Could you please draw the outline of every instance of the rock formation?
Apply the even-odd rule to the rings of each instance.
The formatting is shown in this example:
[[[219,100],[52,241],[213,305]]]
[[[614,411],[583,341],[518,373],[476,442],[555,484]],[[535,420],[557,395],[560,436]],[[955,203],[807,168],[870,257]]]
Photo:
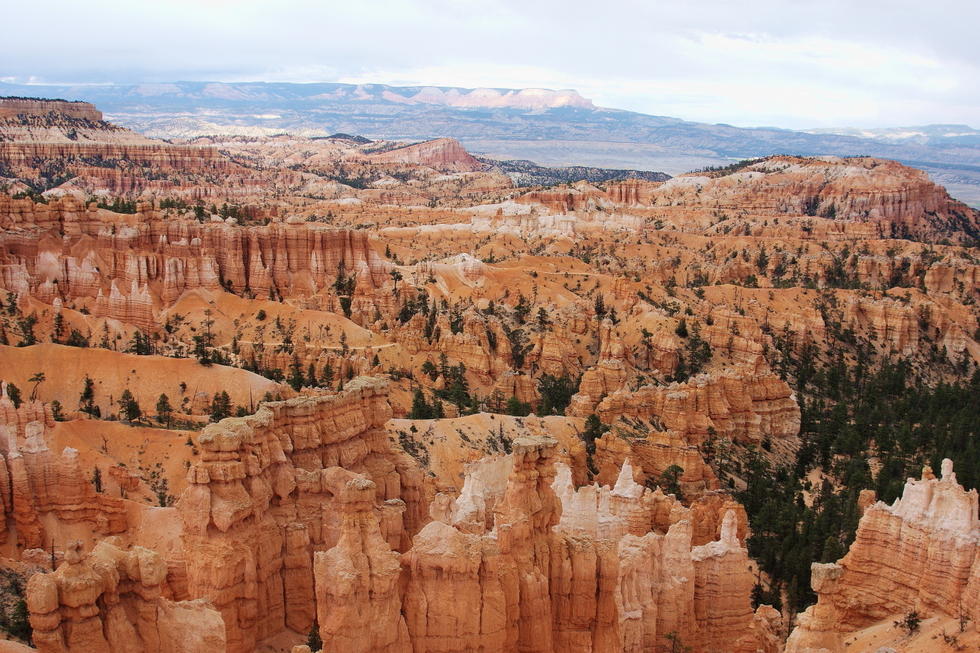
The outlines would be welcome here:
[[[124,550],[102,540],[89,555],[83,557],[79,543],[69,547],[64,563],[54,573],[33,575],[27,587],[27,604],[33,629],[33,641],[39,651],[50,653],[107,653],[118,651],[165,653],[208,653],[225,650],[224,626],[219,613],[204,601],[175,602],[164,598],[161,587],[167,574],[167,567],[157,553],[141,547]]]
[[[726,515],[720,541],[692,548],[689,513],[671,499],[635,484],[627,462],[615,487],[572,487],[569,469],[562,465],[554,478],[554,443],[546,439],[516,440],[511,463],[503,466],[492,460],[470,469],[465,487],[454,505],[422,530],[402,560],[409,577],[403,608],[415,650],[643,651],[665,643],[667,634],[676,634],[699,650],[755,651],[762,644],[747,596],[753,580],[747,566],[747,554],[737,541],[735,512]],[[654,530],[659,519],[668,530],[662,534]]]
[[[361,541],[399,548],[422,523],[425,505],[421,474],[407,457],[394,451],[382,427],[390,415],[384,384],[364,378],[349,383],[343,394],[263,404],[253,417],[227,419],[204,430],[198,438],[204,458],[189,471],[189,486],[176,506],[184,523],[184,548],[188,596],[210,599],[224,617],[229,653],[252,651],[257,642],[288,627],[307,633],[314,619],[313,552],[361,546]],[[316,556],[315,569],[323,572],[331,557]],[[349,514],[352,510],[368,511],[369,516]],[[378,520],[390,531],[381,536]],[[386,503],[374,506],[375,486],[378,500]],[[321,629],[335,622],[320,621]]]
[[[765,438],[784,438],[798,434],[800,423],[800,410],[788,384],[770,371],[760,360],[755,371],[748,379],[738,371],[718,376],[707,375],[696,377],[683,384],[641,388],[635,392],[620,392],[611,394],[601,401],[595,411],[602,421],[609,423],[622,416],[657,420],[666,428],[680,433],[691,443],[701,443],[711,430],[719,436],[742,442],[760,442]]]
[[[980,616],[976,599],[980,565],[980,525],[977,491],[967,492],[957,483],[951,460],[945,459],[939,480],[926,468],[921,480],[908,479],[903,495],[890,506],[879,502],[867,508],[861,518],[856,537],[847,554],[837,564],[813,564],[812,584],[819,602],[803,613],[787,644],[787,653],[824,651],[835,653],[843,651],[843,635],[887,618],[916,610],[925,615],[939,614],[958,618],[961,611],[973,621]]]
[[[918,384],[963,383],[980,363],[980,266],[970,245],[979,234],[978,215],[916,171],[886,160],[778,156],[658,182],[633,179],[517,190],[515,174],[488,169],[450,138],[405,145],[337,134],[328,138],[212,136],[181,143],[156,141],[113,125],[86,103],[0,99],[0,512],[0,543],[12,569],[61,568],[32,578],[27,599],[42,650],[287,650],[316,626],[328,651],[614,653],[690,647],[693,652],[778,653],[783,617],[767,605],[752,611],[752,587],[766,578],[747,557],[748,515],[732,494],[764,461],[774,470],[791,469],[795,452],[813,453],[815,420],[801,421],[841,398],[814,394],[816,386],[884,370],[898,358]],[[860,494],[861,528],[845,559],[813,569],[819,603],[801,616],[789,646],[796,652],[859,650],[858,629],[874,628],[911,606],[945,624],[980,603],[976,502],[944,468],[942,479],[913,480],[893,507]],[[475,99],[425,89],[396,101],[538,105],[579,101],[566,94],[514,97],[480,91]],[[837,464],[820,471],[834,488]]]
[[[6,393],[6,383],[0,400],[0,501],[5,515],[11,517],[16,544],[22,549],[63,547],[67,542],[56,542],[58,528],[69,528],[73,524],[83,524],[97,534],[103,536],[124,532],[128,526],[125,506],[120,499],[96,492],[86,472],[81,469],[76,449],[65,448],[58,457],[49,450],[46,434],[54,426],[50,405],[39,402],[25,402],[16,410]],[[58,526],[53,534],[46,532],[45,524]],[[2,537],[7,539],[8,533],[5,527]]]
[[[481,170],[485,167],[480,162],[467,152],[457,140],[450,138],[442,138],[387,150],[381,153],[369,155],[370,160],[380,163],[401,163],[421,165],[437,169],[458,172],[472,172]]]

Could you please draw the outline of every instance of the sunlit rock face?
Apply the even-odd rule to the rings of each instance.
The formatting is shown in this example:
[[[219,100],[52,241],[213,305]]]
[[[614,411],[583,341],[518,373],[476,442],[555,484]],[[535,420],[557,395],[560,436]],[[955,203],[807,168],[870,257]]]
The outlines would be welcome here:
[[[813,587],[819,602],[803,613],[787,644],[788,653],[825,649],[832,652],[843,650],[842,635],[870,625],[881,620],[916,609],[924,615],[944,615],[959,619],[961,609],[973,620],[977,615],[977,596],[980,573],[980,522],[978,518],[978,496],[975,490],[967,492],[957,482],[951,460],[945,459],[938,479],[928,467],[920,480],[908,479],[902,496],[889,506],[881,502],[869,506],[861,519],[855,540],[846,555],[835,564],[813,565]]]

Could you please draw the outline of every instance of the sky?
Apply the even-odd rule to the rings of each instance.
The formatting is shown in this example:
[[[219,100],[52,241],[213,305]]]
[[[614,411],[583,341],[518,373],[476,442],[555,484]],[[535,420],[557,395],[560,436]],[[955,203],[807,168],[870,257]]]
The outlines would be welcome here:
[[[601,106],[738,126],[819,127],[885,127],[954,122],[980,128],[980,48],[975,47],[980,8],[978,0],[848,0],[672,0],[345,0],[104,0],[28,2],[10,1],[5,8],[0,53],[0,81],[66,83],[145,82],[197,80],[221,81],[372,82],[399,85],[575,89]]]

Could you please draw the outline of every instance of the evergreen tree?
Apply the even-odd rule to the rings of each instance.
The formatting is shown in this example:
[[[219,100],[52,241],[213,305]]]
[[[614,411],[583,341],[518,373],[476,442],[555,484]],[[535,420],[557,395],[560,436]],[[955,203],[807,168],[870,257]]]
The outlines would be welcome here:
[[[13,404],[15,408],[19,408],[23,401],[20,389],[12,382],[7,382],[7,395]]]
[[[431,407],[426,400],[423,392],[420,388],[416,388],[413,394],[413,399],[409,419],[430,419],[434,418],[434,413]]]
[[[672,464],[665,469],[662,475],[662,481],[665,491],[669,494],[674,494],[678,499],[682,499],[683,497],[679,481],[685,470],[678,465]]]
[[[89,347],[89,338],[85,336],[79,331],[76,329],[72,329],[64,344],[68,346],[79,347]]]
[[[303,374],[302,367],[299,361],[298,357],[295,353],[289,367],[289,372],[288,382],[294,391],[298,391],[302,388],[306,379]]]
[[[232,415],[232,405],[229,394],[224,390],[220,392],[216,392],[213,396],[211,405],[210,418],[212,422],[217,422]]]
[[[312,653],[315,653],[322,650],[323,646],[322,640],[319,633],[318,624],[315,620],[308,635],[307,645]]]
[[[165,393],[161,393],[156,404],[157,421],[162,424],[166,424],[167,428],[170,428],[171,424],[173,409],[168,397]]]
[[[562,415],[569,404],[572,396],[577,390],[577,383],[566,375],[558,377],[546,374],[539,379],[538,388],[542,398],[537,412],[540,415]]]
[[[682,338],[687,338],[689,334],[688,332],[686,318],[681,318],[678,323],[675,329],[675,334]]]
[[[127,387],[123,392],[118,402],[120,415],[121,419],[131,423],[139,420],[142,416],[142,411],[137,401]]]
[[[79,398],[79,410],[93,417],[97,418],[101,416],[100,408],[94,404],[94,382],[87,374],[84,379],[84,386]]]
[[[328,388],[332,387],[334,378],[334,370],[331,362],[329,360],[325,365],[323,370],[322,377],[322,382],[324,386]]]
[[[29,383],[34,383],[30,396],[30,401],[33,402],[37,400],[37,395],[38,389],[40,384],[44,382],[46,378],[44,372],[37,372],[28,379]]]
[[[525,402],[521,402],[517,397],[512,395],[507,402],[506,411],[508,415],[523,417],[529,415],[531,411],[531,405]]]
[[[53,324],[52,341],[59,344],[64,335],[65,330],[64,317],[63,313],[59,311],[54,317]]]

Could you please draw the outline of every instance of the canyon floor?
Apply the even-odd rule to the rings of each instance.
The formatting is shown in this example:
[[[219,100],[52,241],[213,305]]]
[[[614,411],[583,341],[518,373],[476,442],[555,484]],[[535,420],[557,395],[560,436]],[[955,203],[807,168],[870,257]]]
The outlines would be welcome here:
[[[216,651],[443,652],[485,651],[802,653],[968,651],[980,645],[980,519],[978,515],[980,392],[980,212],[953,199],[922,172],[882,158],[774,156],[662,180],[632,178],[527,187],[448,137],[409,145],[340,134],[327,138],[218,136],[161,142],[114,125],[89,103],[0,98],[0,627],[0,652]]]

